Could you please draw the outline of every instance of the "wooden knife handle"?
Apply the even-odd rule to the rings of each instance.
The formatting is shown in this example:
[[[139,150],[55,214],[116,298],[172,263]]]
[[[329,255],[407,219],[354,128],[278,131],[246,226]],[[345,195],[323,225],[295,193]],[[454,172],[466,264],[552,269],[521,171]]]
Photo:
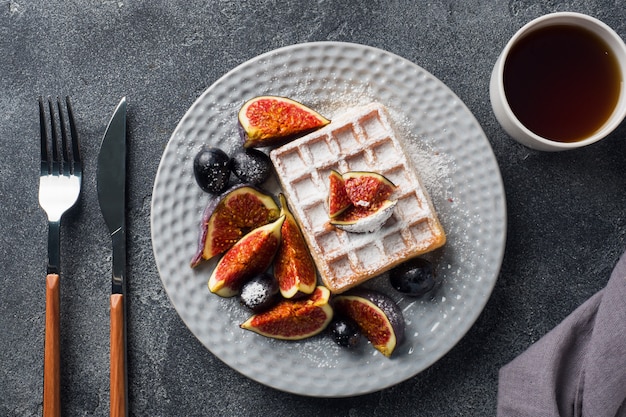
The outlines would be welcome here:
[[[60,417],[60,318],[60,295],[59,274],[48,274],[46,278],[46,303],[45,326],[44,355],[44,375],[43,398],[43,417]]]
[[[110,300],[110,385],[110,417],[126,417],[127,404],[126,369],[125,328],[124,307],[124,299],[122,294],[112,294]]]

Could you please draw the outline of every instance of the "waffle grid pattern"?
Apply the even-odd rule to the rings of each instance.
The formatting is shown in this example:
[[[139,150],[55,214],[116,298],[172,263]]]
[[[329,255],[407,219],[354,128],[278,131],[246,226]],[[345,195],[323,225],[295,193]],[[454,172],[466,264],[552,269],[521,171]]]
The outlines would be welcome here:
[[[376,102],[353,110],[334,119],[332,123],[317,131],[272,151],[270,155],[292,211],[300,223],[304,235],[310,247],[323,282],[332,292],[339,293],[382,273],[408,258],[422,254],[441,246],[445,241],[445,236],[431,203],[391,126],[384,107]],[[342,173],[350,171],[370,171],[382,174],[398,186],[393,196],[398,202],[390,219],[378,232],[359,234],[345,232],[329,225],[328,212],[329,174],[332,169]]]

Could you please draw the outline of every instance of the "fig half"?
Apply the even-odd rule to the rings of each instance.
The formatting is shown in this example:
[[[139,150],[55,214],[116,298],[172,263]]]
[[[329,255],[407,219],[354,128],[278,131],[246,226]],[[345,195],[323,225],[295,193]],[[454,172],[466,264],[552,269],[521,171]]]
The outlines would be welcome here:
[[[198,244],[198,249],[191,261],[191,266],[195,268],[203,259],[208,260],[228,250],[248,232],[258,227],[276,220],[279,216],[279,209],[272,197],[249,185],[238,185],[225,192],[222,197],[211,199],[204,212],[200,226],[200,236]]]
[[[381,228],[391,216],[397,203],[397,200],[386,200],[374,210],[362,207],[352,206],[341,214],[330,221],[331,224],[338,228],[347,232],[356,233],[366,233],[373,232]]]
[[[333,171],[330,176],[329,211],[330,223],[338,228],[348,232],[357,233],[364,233],[373,232],[381,228],[391,216],[397,201],[389,199],[397,187],[384,176],[374,172],[358,171],[347,172],[342,175]],[[344,190],[341,190],[342,182]]]
[[[390,357],[396,347],[404,341],[405,322],[402,312],[397,304],[386,295],[377,291],[362,288],[358,288],[337,296],[333,299],[333,306],[338,316],[346,317],[354,321],[372,345],[386,357]]]
[[[315,290],[317,282],[317,277],[315,265],[307,245],[299,227],[295,219],[289,210],[284,195],[281,193],[279,197],[281,208],[281,215],[285,216],[281,231],[281,243],[274,261],[274,275],[278,281],[281,294],[285,298],[291,298],[297,295],[304,294],[310,294]]]
[[[240,325],[241,328],[252,331],[267,337],[286,340],[299,340],[313,336],[324,330],[332,320],[333,310],[329,303],[330,292],[326,287],[318,286],[313,292],[305,298],[296,300],[288,299],[282,300],[265,312],[254,315]]]
[[[274,222],[254,229],[243,237],[224,254],[214,269],[209,280],[208,285],[210,291],[223,297],[231,297],[239,293],[241,287],[246,281],[268,269],[273,260],[281,241],[280,232],[285,217],[281,216]]]
[[[328,200],[329,208],[329,216],[331,219],[336,217],[350,207],[352,203],[346,191],[345,182],[342,175],[338,172],[332,169],[329,176],[329,196]]]
[[[275,96],[260,96],[245,102],[238,114],[238,119],[244,148],[264,147],[279,144],[324,126],[331,122],[317,112],[298,102],[288,98]]]
[[[342,175],[344,182],[347,195],[354,206],[370,208],[374,210],[381,204],[391,196],[396,187],[392,182],[382,175],[374,172],[358,171],[351,171]]]

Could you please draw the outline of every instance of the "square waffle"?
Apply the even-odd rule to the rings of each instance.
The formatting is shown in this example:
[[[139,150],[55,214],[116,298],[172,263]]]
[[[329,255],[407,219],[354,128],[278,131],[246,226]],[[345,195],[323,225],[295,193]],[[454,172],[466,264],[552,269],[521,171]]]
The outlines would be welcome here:
[[[386,109],[377,102],[361,107],[355,108],[337,117],[325,127],[273,150],[270,155],[290,208],[300,225],[303,234],[308,244],[324,285],[334,293],[340,293],[388,270],[407,259],[429,252],[443,245],[446,238],[431,201],[401,146],[390,123]],[[350,171],[369,171],[381,174],[393,182],[398,188],[390,198],[399,200],[392,216],[379,230],[371,233],[348,233],[329,224],[328,209],[329,177],[331,169],[343,173]]]

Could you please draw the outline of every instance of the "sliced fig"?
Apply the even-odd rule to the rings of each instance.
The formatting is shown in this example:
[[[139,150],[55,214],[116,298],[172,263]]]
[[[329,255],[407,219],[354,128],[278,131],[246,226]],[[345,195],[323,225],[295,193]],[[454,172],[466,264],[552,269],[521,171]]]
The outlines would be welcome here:
[[[364,207],[352,206],[342,213],[330,221],[331,224],[342,230],[353,233],[368,233],[373,232],[381,228],[391,216],[397,203],[397,200],[385,200],[375,209]]]
[[[241,135],[244,142],[243,146],[247,148],[256,147],[264,147],[282,143],[301,135],[308,133],[331,122],[318,113],[304,105],[289,98],[274,96],[260,96],[247,101],[239,111],[238,117]]]
[[[394,184],[384,176],[374,172],[358,171],[353,171],[342,174],[345,185],[346,192],[353,205],[360,207],[366,207],[374,209],[383,202],[388,199],[396,188]]]
[[[329,302],[330,292],[326,287],[318,286],[313,292],[305,298],[295,300],[291,299],[281,300],[267,311],[254,315],[240,325],[241,328],[252,331],[267,337],[286,340],[298,340],[313,336],[324,330],[332,320],[333,310]]]
[[[389,199],[396,187],[391,181],[378,173],[362,171],[351,171],[342,175],[333,170],[330,175],[329,211],[330,223],[338,228],[348,232],[357,233],[373,232],[381,228],[393,213],[397,201]]]
[[[352,205],[352,203],[346,191],[345,182],[341,174],[335,170],[331,170],[329,177],[329,197],[328,201],[329,207],[329,216],[331,219],[336,217]]]
[[[280,193],[279,197],[281,208],[281,215],[285,215],[285,220],[282,225],[281,234],[281,244],[274,261],[274,274],[279,284],[280,291],[283,297],[290,298],[302,294],[310,294],[315,290],[317,281],[317,276],[314,262],[300,229],[295,219],[288,208],[284,195]]]
[[[191,262],[191,266],[195,268],[203,259],[207,260],[226,251],[231,247],[248,232],[260,226],[270,223],[279,217],[279,209],[272,197],[253,187],[246,185],[238,185],[227,191],[222,197],[211,199],[204,212],[200,227],[200,236],[198,244],[198,249]]]
[[[280,244],[280,231],[285,217],[281,216],[276,221],[257,228],[248,233],[226,252],[217,264],[212,273],[208,283],[209,290],[223,297],[231,297],[239,293],[241,286],[249,279],[267,270],[271,264]]]
[[[404,340],[405,324],[402,312],[397,304],[386,295],[377,291],[362,288],[358,288],[334,297],[332,305],[338,316],[346,317],[354,321],[373,346],[385,356],[389,357],[393,352]]]

